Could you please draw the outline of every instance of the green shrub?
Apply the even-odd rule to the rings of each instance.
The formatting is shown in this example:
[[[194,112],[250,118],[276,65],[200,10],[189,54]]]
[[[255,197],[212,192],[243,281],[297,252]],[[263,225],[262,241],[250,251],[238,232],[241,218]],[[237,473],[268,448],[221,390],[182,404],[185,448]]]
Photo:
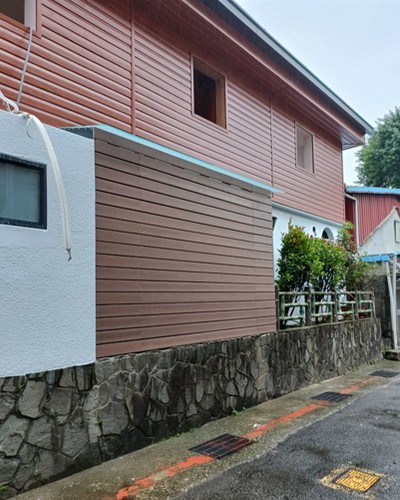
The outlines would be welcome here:
[[[285,291],[303,291],[310,285],[312,274],[317,272],[314,252],[313,239],[305,233],[304,228],[294,225],[290,221],[288,227],[288,232],[282,235],[282,244],[280,252],[280,257],[277,263],[279,275],[278,282],[280,290]]]
[[[349,291],[360,290],[364,290],[367,284],[370,267],[368,263],[363,261],[360,255],[357,253],[356,248],[351,236],[351,231],[354,227],[350,222],[346,222],[341,227],[338,232],[337,240],[338,244],[342,246],[346,253],[346,270],[344,286]]]
[[[339,245],[333,241],[315,238],[313,244],[315,262],[312,267],[311,284],[314,290],[318,291],[327,292],[341,288],[345,284],[346,276],[346,271],[347,255],[345,250]]]
[[[346,223],[338,230],[337,242],[309,236],[302,227],[294,225],[290,220],[288,227],[288,232],[283,234],[280,255],[277,264],[279,276],[277,281],[280,291],[300,292],[310,288],[316,291],[326,292],[345,288],[349,290],[362,290],[365,285],[368,268],[368,264],[362,260],[355,250],[350,231],[352,227],[350,223]]]

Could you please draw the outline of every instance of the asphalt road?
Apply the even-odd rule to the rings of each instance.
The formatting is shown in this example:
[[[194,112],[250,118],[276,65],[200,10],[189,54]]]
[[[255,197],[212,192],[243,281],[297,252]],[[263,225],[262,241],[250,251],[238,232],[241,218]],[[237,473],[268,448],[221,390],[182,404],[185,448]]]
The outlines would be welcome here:
[[[339,411],[302,429],[259,458],[233,468],[220,474],[179,496],[179,500],[264,500],[269,499],[296,500],[370,498],[400,500],[400,376],[396,376],[387,386],[377,389],[347,405]],[[369,490],[363,493],[356,492],[344,486],[331,483],[349,469],[368,471],[383,475]],[[359,486],[352,482],[351,486]],[[366,487],[364,482],[360,487]]]

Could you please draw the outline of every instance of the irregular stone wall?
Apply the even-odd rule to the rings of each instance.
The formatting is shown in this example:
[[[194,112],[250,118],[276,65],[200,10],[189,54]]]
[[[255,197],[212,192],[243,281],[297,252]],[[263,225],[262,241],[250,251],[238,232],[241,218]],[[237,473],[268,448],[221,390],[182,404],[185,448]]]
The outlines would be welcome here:
[[[335,376],[381,357],[380,322],[371,318],[359,321],[297,329],[251,337],[186,346],[164,350],[100,359],[95,364],[24,376],[0,379],[0,495],[1,499],[140,448],[160,439],[230,414],[233,410],[251,406],[321,380]]]
[[[384,338],[391,339],[391,335],[392,329],[391,324],[390,301],[389,292],[387,283],[387,279],[386,275],[377,275],[371,283],[369,287],[374,293],[375,297],[375,301],[376,317],[380,318],[381,324],[382,334]]]

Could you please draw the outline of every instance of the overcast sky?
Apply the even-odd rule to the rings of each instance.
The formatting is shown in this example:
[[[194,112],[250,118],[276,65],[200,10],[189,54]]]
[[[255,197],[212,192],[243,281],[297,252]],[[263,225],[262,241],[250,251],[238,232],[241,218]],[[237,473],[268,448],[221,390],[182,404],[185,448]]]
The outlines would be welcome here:
[[[374,127],[378,118],[382,118],[389,111],[400,105],[400,0],[236,0],[261,26],[359,114]],[[346,183],[350,185],[356,182],[354,149],[344,153],[344,178]]]

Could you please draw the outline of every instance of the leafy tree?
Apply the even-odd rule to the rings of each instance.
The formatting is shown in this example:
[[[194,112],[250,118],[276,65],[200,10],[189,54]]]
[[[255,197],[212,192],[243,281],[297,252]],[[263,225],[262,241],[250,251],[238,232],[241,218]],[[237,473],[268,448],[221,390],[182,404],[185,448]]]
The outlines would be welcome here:
[[[337,242],[344,249],[346,256],[346,269],[344,285],[348,291],[364,290],[367,283],[368,275],[370,269],[367,262],[362,261],[361,256],[357,253],[356,248],[351,236],[351,232],[353,225],[349,222],[344,223],[338,231]]]
[[[314,290],[324,292],[332,291],[337,289],[343,287],[346,279],[346,274],[347,254],[342,246],[332,241],[319,238],[315,238],[313,242],[315,261],[318,262],[318,266],[313,265],[312,272],[311,283]]]
[[[350,232],[352,227],[351,223],[345,223],[339,230],[336,242],[313,237],[307,234],[302,227],[294,225],[289,221],[288,230],[282,237],[282,244],[280,252],[280,257],[277,262],[279,277],[277,281],[281,291],[303,291],[310,287],[316,291],[326,292],[345,287],[348,290],[362,290],[365,285],[368,264],[362,261],[361,257],[357,254]]]
[[[317,273],[317,268],[319,263],[315,260],[313,245],[313,239],[305,233],[304,228],[294,225],[290,221],[288,227],[288,232],[282,235],[282,244],[280,252],[280,257],[277,263],[279,275],[278,284],[279,288],[283,291],[304,291],[310,283],[312,275]]]
[[[358,166],[356,167],[359,182],[367,186],[373,186],[391,188],[400,188],[400,108],[395,108],[395,110],[390,112],[382,119],[378,120],[375,130],[366,143],[358,153]]]

